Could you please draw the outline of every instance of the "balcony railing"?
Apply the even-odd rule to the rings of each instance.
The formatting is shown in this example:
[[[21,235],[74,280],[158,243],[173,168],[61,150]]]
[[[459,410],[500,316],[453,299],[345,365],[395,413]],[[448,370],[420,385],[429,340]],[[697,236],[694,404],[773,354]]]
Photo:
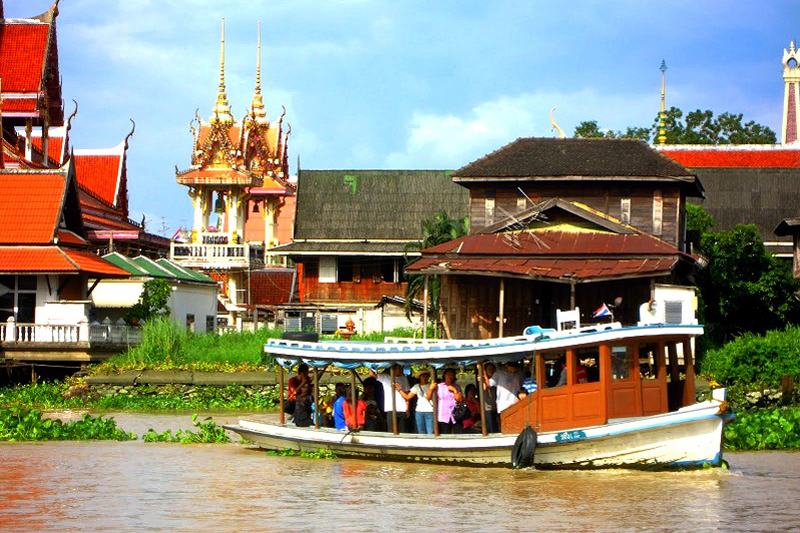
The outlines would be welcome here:
[[[248,244],[214,244],[178,243],[172,242],[170,248],[170,259],[188,266],[228,268],[232,267],[261,266],[264,262],[264,250],[262,245]]]
[[[4,343],[23,344],[57,344],[76,345],[81,344],[91,347],[121,347],[137,344],[141,341],[141,328],[129,326],[123,322],[113,323],[107,318],[103,323],[83,321],[77,324],[60,325],[27,323],[16,323],[12,316],[4,325],[0,326],[0,342]]]

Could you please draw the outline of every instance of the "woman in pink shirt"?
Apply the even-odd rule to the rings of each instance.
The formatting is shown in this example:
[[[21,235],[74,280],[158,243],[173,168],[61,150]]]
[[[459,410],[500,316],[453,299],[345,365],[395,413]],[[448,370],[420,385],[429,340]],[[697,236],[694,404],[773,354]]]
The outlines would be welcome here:
[[[444,371],[443,375],[444,381],[437,384],[436,387],[430,387],[427,394],[428,399],[432,399],[434,391],[436,391],[438,400],[438,413],[437,417],[439,424],[440,433],[462,433],[463,428],[460,422],[456,422],[453,416],[453,411],[457,403],[463,401],[463,395],[460,387],[455,381],[456,373],[454,369],[449,368]]]

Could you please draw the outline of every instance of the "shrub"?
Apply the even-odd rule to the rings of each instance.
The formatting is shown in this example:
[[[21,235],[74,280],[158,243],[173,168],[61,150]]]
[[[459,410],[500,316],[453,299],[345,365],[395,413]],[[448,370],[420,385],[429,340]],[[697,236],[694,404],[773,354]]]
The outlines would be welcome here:
[[[718,349],[708,351],[704,357],[701,369],[702,373],[707,374],[721,384],[746,386],[752,384],[769,387],[779,387],[783,375],[797,376],[800,372],[800,327],[790,327],[783,330],[768,331],[764,336],[747,333]]]
[[[734,450],[796,449],[800,448],[800,409],[777,409],[775,410],[765,410],[740,414],[736,420],[725,427],[724,435],[726,448]]]

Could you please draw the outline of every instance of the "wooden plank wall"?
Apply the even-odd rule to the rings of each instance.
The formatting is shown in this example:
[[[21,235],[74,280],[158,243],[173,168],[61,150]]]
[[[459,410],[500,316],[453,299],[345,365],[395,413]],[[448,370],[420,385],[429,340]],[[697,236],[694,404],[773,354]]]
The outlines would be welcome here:
[[[405,297],[407,282],[398,283],[383,281],[371,276],[357,278],[361,281],[329,283],[319,283],[319,264],[317,260],[302,261],[303,270],[304,302],[347,302],[354,303],[379,302],[383,296],[398,296]]]
[[[494,184],[486,185],[473,185],[470,189],[470,205],[471,231],[477,230],[520,211],[520,205],[518,201],[522,196],[516,187],[520,186],[534,204],[553,198],[561,198],[565,200],[579,202],[619,219],[621,215],[621,199],[626,197],[631,199],[631,225],[649,233],[653,232],[653,218],[654,191],[660,191],[663,199],[662,230],[661,238],[679,248],[683,246],[684,205],[679,187],[664,184],[659,190],[660,185],[646,184],[612,184],[596,185],[579,181],[572,185],[562,184],[517,185]],[[488,191],[490,198],[494,193],[495,203],[495,220],[489,221],[486,217],[485,200]],[[525,207],[531,207],[531,203],[526,200]]]

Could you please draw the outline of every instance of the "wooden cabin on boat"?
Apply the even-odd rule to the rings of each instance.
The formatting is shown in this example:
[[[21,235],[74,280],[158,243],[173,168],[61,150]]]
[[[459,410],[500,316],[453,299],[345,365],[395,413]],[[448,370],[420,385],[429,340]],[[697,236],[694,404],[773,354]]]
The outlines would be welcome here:
[[[538,351],[534,356],[533,370],[538,389],[501,413],[502,433],[518,433],[528,424],[539,432],[567,430],[605,424],[615,419],[649,416],[667,413],[695,403],[695,378],[690,335],[656,338],[630,337],[620,341],[601,333],[596,336],[608,339],[592,342],[592,335],[588,336],[585,344],[574,344],[567,347],[558,347],[559,342],[554,341],[555,347]],[[566,379],[564,384],[558,385],[560,376],[550,370],[558,368],[563,360]],[[679,354],[683,359],[683,365],[679,365]]]

